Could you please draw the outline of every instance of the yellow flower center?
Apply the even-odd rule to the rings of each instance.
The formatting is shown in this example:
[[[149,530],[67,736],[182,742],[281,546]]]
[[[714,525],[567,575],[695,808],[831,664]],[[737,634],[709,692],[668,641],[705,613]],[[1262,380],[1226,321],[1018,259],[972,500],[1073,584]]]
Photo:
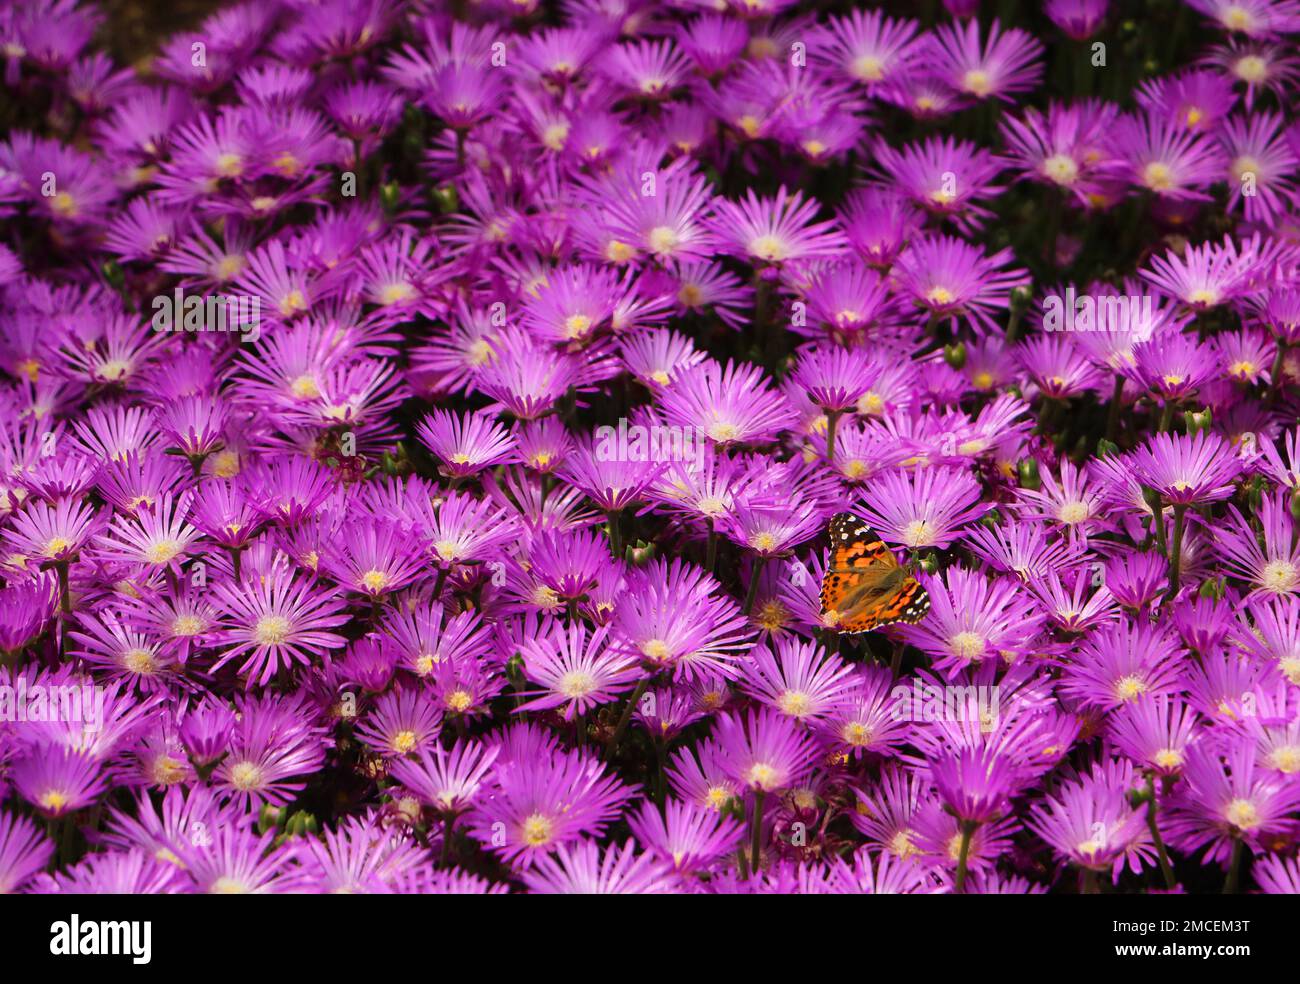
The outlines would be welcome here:
[[[890,840],[888,846],[889,851],[901,859],[907,859],[918,853],[918,848],[913,844],[911,832],[907,830],[900,830]]]
[[[1248,32],[1252,30],[1254,23],[1254,19],[1250,12],[1242,6],[1234,4],[1223,9],[1220,16],[1222,22],[1229,30]]]
[[[1148,685],[1144,680],[1132,675],[1127,675],[1116,682],[1114,689],[1115,696],[1120,700],[1127,702],[1135,699],[1148,690]]]
[[[1238,798],[1229,803],[1225,810],[1225,817],[1227,821],[1239,830],[1245,831],[1253,828],[1259,824],[1259,816],[1256,807],[1250,801]]]
[[[564,323],[565,333],[568,338],[573,339],[579,338],[586,334],[591,328],[593,323],[591,318],[582,314],[575,314],[569,316]]]
[[[1235,71],[1239,78],[1248,83],[1257,83],[1262,82],[1268,77],[1268,66],[1266,60],[1257,55],[1246,55],[1239,59],[1234,66]]]
[[[545,609],[553,609],[559,606],[560,603],[558,594],[550,586],[540,585],[533,591],[532,601],[535,606]]]
[[[906,545],[910,547],[928,546],[932,543],[936,532],[933,526],[926,520],[918,519],[908,523],[903,532]]]
[[[789,619],[789,612],[779,601],[773,600],[764,604],[760,609],[756,617],[756,622],[763,628],[771,632],[777,631],[785,626]]]
[[[731,793],[729,789],[714,786],[708,789],[704,797],[706,805],[715,809],[720,809],[725,806],[731,798]]]
[[[385,285],[379,293],[379,302],[384,305],[393,305],[408,300],[416,294],[413,286],[404,281]]]
[[[680,241],[676,231],[669,226],[660,226],[651,230],[648,236],[648,242],[652,251],[658,254],[668,254],[677,247]]]
[[[649,659],[658,662],[662,662],[670,658],[673,653],[665,641],[660,639],[652,639],[642,644],[641,649],[642,653]]]
[[[1078,164],[1072,156],[1064,154],[1056,154],[1044,160],[1042,166],[1043,173],[1051,180],[1060,186],[1070,186],[1077,180],[1079,172]]]
[[[1290,683],[1300,686],[1300,657],[1290,656],[1279,659],[1279,670],[1286,678]]]
[[[196,635],[203,631],[206,626],[205,620],[195,614],[184,614],[176,617],[171,624],[171,635],[179,637],[186,637]]]
[[[979,69],[972,69],[964,74],[962,86],[963,90],[982,98],[988,95],[992,90],[992,80],[986,71]]]
[[[699,285],[691,283],[685,283],[681,287],[678,293],[678,299],[685,307],[695,307],[699,305],[703,298],[703,291]]]
[[[155,564],[165,564],[172,560],[181,550],[181,544],[174,540],[163,540],[152,545],[145,551],[145,556],[148,561]]]
[[[1060,521],[1071,525],[1083,522],[1089,518],[1090,512],[1088,506],[1083,502],[1075,501],[1062,504],[1059,508],[1057,514]]]
[[[787,690],[778,697],[777,705],[782,712],[793,717],[803,717],[810,713],[813,704],[809,695],[799,691]]]
[[[152,778],[158,785],[175,785],[185,780],[188,774],[184,762],[172,756],[161,755],[153,764],[150,770]]]
[[[40,796],[38,801],[43,808],[48,812],[53,813],[60,813],[68,804],[71,800],[64,792],[57,790],[48,790]]]
[[[845,743],[855,747],[863,747],[870,743],[873,737],[872,729],[860,722],[852,722],[842,727],[841,736]]]
[[[453,711],[457,713],[462,713],[469,709],[473,704],[473,695],[462,689],[457,689],[448,694],[445,700],[446,705]]]
[[[549,843],[553,835],[553,823],[548,817],[535,813],[526,818],[522,825],[522,839],[530,846],[537,847]]]
[[[136,648],[123,653],[122,662],[125,668],[130,672],[142,675],[151,675],[157,670],[157,664],[152,653],[148,650],[141,648]]]
[[[949,647],[953,654],[969,662],[979,659],[983,656],[986,645],[986,640],[981,634],[968,630],[955,634],[949,641]]]
[[[223,281],[229,281],[241,273],[246,265],[245,259],[241,255],[229,254],[222,257],[214,266],[212,271],[216,279]]]
[[[1260,172],[1260,166],[1257,160],[1248,156],[1240,156],[1231,164],[1231,172],[1234,180],[1240,183],[1243,179],[1244,175],[1249,174],[1258,176]]]
[[[264,646],[278,646],[283,644],[291,633],[292,625],[288,619],[281,615],[269,614],[260,617],[254,627],[252,634],[258,644]]]
[[[1161,162],[1150,162],[1143,171],[1143,182],[1147,188],[1157,191],[1169,190],[1174,184],[1172,168]]]
[[[59,191],[51,198],[51,209],[57,214],[68,217],[75,216],[78,211],[78,207],[77,203],[71,194],[65,191]]]
[[[239,473],[239,458],[237,452],[227,450],[219,452],[210,459],[213,464],[213,473],[220,478],[230,478]]]
[[[1165,748],[1156,753],[1153,760],[1159,768],[1169,770],[1176,769],[1182,766],[1184,761],[1184,757],[1181,751],[1173,748]]]
[[[286,294],[281,300],[278,306],[280,313],[286,316],[305,309],[307,307],[305,298],[301,291],[297,289],[293,289]]]
[[[1273,750],[1269,756],[1269,762],[1276,769],[1286,774],[1290,774],[1300,771],[1300,746],[1282,746]]]
[[[850,69],[852,74],[861,81],[870,82],[880,81],[884,76],[884,66],[881,59],[873,55],[861,55],[853,61]]]
[[[597,686],[595,678],[589,673],[574,670],[564,674],[556,685],[557,692],[570,699],[580,698],[593,692]]]
[[[545,147],[553,152],[558,152],[562,150],[567,140],[570,128],[567,122],[553,123],[546,128],[542,135],[542,142]]]
[[[1105,845],[1102,841],[1095,839],[1088,839],[1077,844],[1075,849],[1077,854],[1085,858],[1093,858],[1097,853],[1103,849]]]
[[[630,244],[616,240],[608,244],[605,251],[606,257],[609,261],[616,263],[626,263],[635,257],[637,251]]]
[[[391,744],[394,750],[402,754],[408,753],[416,747],[417,741],[417,736],[415,732],[411,730],[403,730],[398,732],[393,736]]]
[[[103,380],[111,382],[120,380],[130,371],[130,364],[125,360],[117,359],[104,362],[99,368],[98,373]]]
[[[243,162],[240,155],[229,152],[219,154],[214,163],[214,169],[220,177],[235,177],[241,175],[243,168]]]
[[[1295,588],[1300,578],[1300,574],[1295,565],[1290,562],[1282,560],[1275,560],[1268,563],[1261,572],[1260,581],[1261,585],[1265,590],[1279,594],[1287,593]]]
[[[760,259],[771,262],[780,261],[788,256],[788,250],[779,238],[771,234],[756,237],[749,242],[748,249],[750,254]]]
[[[706,432],[711,439],[721,443],[736,440],[739,436],[740,432],[738,427],[734,423],[722,421],[716,421],[708,427]]]
[[[251,791],[260,787],[263,782],[263,770],[255,763],[246,761],[235,764],[229,772],[229,780],[236,789],[243,791]]]

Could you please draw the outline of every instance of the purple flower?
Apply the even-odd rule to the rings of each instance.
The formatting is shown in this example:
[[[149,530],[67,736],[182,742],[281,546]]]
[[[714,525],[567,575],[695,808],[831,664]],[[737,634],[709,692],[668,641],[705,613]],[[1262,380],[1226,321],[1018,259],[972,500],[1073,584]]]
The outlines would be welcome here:
[[[491,795],[485,796],[466,820],[474,837],[505,859],[528,869],[559,846],[575,844],[586,835],[600,835],[633,792],[612,776],[605,775],[603,766],[587,754],[562,752],[538,759],[500,761],[494,767]]]
[[[521,877],[530,892],[542,894],[674,894],[681,887],[669,866],[652,855],[638,852],[631,839],[621,848],[612,844],[602,852],[599,846],[590,840],[584,839],[573,845],[562,845],[553,857],[542,858]]]
[[[763,794],[782,791],[802,780],[812,769],[816,755],[816,747],[812,740],[790,717],[765,708],[742,717],[732,714],[723,714],[718,719],[717,733],[720,761],[728,777],[744,788]]]

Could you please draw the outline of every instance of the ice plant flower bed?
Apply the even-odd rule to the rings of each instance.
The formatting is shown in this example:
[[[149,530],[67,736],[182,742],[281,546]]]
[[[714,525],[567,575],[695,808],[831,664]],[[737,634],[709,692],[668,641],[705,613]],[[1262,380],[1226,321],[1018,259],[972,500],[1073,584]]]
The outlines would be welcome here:
[[[1289,0],[799,3],[782,0],[478,0],[252,0],[215,7],[127,62],[110,56],[114,22],[89,1],[0,1],[0,892],[1199,893],[1300,891],[1300,89],[1300,4]]]

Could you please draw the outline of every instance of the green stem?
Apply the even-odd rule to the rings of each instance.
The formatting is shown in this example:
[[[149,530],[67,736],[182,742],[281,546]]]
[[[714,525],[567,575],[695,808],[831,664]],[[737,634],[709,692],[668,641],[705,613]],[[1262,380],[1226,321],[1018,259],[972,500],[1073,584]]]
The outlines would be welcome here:
[[[1159,493],[1152,489],[1144,487],[1143,495],[1148,507],[1152,510],[1153,522],[1152,532],[1154,536],[1157,549],[1161,554],[1167,556],[1163,503]]]
[[[768,558],[763,556],[756,556],[754,563],[751,578],[743,608],[743,612],[747,617],[752,610],[754,602],[756,598],[759,581]]]
[[[961,838],[955,885],[955,893],[960,894],[964,892],[968,868],[968,857],[973,835],[978,825],[975,821],[966,820],[960,822]]]
[[[1106,432],[1106,437],[1108,441],[1114,442],[1117,434],[1124,384],[1124,378],[1122,374],[1116,373],[1112,397],[1109,405]]]
[[[455,820],[454,814],[448,814],[444,822],[443,840],[441,854],[441,867],[445,869],[451,867],[452,849],[452,837]]]
[[[69,569],[69,560],[61,560],[54,563],[58,578],[60,597],[60,610],[65,616],[70,614],[72,609],[70,592]]]
[[[750,860],[751,870],[756,873],[759,871],[760,857],[761,853],[762,825],[766,794],[763,790],[758,790],[755,794],[755,799],[753,813],[751,819],[751,841]]]
[[[1172,543],[1170,547],[1169,560],[1170,566],[1168,599],[1172,600],[1177,594],[1179,589],[1181,562],[1181,555],[1185,514],[1187,506],[1183,504],[1173,504],[1174,524]]]
[[[649,686],[651,677],[644,677],[638,683],[625,705],[614,732],[607,743],[604,757],[606,761],[610,761],[613,757],[619,743],[629,723],[634,710]]]
[[[1284,368],[1287,345],[1286,341],[1279,338],[1277,342],[1277,347],[1270,375],[1270,383],[1267,398],[1268,403],[1274,403],[1279,395]]]
[[[620,512],[616,510],[611,510],[607,512],[609,537],[614,558],[617,560],[622,560],[620,521]]]
[[[835,446],[838,421],[843,411],[837,410],[827,412],[826,455],[828,461],[833,467],[835,459]]]
[[[655,802],[661,807],[665,804],[665,770],[666,746],[667,742],[656,738],[653,742],[656,761],[656,772],[654,784]]]
[[[1163,406],[1158,428],[1158,432],[1167,432],[1171,431],[1176,401],[1166,401]]]
[[[1242,842],[1240,837],[1234,837],[1232,851],[1228,870],[1223,887],[1222,894],[1229,895],[1236,894],[1238,889],[1239,872],[1242,849]]]
[[[1097,872],[1091,869],[1085,869],[1083,873],[1084,894],[1100,894],[1098,883]]]
[[[1061,215],[1064,208],[1063,198],[1059,186],[1054,185],[1049,191],[1046,205],[1048,212],[1048,228],[1046,236],[1047,248],[1046,260],[1048,271],[1056,272],[1058,264],[1057,254]]]
[[[1018,334],[1018,330],[1023,316],[1025,305],[1012,298],[1011,309],[1007,327],[1005,334],[1005,340],[1008,347],[1016,341]]]
[[[1154,788],[1153,779],[1149,774],[1147,778],[1148,806],[1147,822],[1157,853],[1160,867],[1167,889],[1172,890],[1176,887],[1176,879],[1165,847],[1158,828],[1157,819],[1158,805]]]

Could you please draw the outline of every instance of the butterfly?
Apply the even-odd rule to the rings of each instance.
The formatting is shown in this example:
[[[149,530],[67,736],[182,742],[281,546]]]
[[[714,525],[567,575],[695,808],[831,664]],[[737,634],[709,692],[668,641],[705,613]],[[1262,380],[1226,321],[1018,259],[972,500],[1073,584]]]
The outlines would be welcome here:
[[[901,566],[892,551],[863,520],[849,512],[839,512],[832,517],[828,529],[831,545],[831,557],[823,578],[821,597],[822,616],[834,616],[836,630],[842,634],[853,634],[870,631],[897,622],[918,623],[930,609],[929,595],[908,567]]]

